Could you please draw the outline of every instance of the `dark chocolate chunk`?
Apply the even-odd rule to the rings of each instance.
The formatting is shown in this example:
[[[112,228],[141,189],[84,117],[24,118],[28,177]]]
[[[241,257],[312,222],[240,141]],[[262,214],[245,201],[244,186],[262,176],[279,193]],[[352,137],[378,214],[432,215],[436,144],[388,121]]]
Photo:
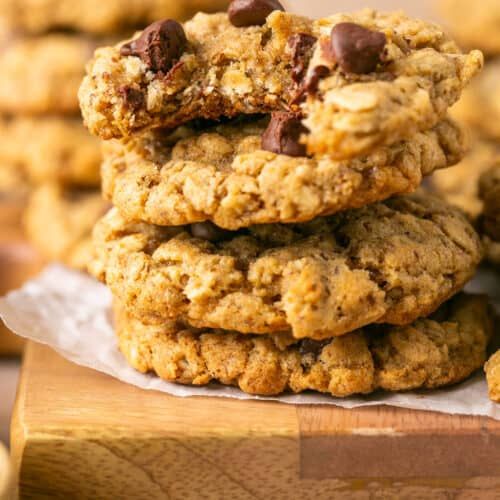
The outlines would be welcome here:
[[[144,102],[144,98],[143,93],[139,90],[129,86],[125,85],[122,85],[119,90],[120,94],[123,98],[126,107],[132,110],[136,110],[140,108]]]
[[[167,73],[181,57],[185,50],[187,45],[187,39],[184,31],[182,25],[173,20],[162,20],[152,24],[145,29],[139,38],[123,46],[120,52],[122,56],[137,56],[153,71]]]
[[[307,134],[308,130],[295,115],[285,112],[274,112],[272,116],[271,120],[267,128],[262,137],[262,148],[267,151],[296,157],[301,156],[306,156],[306,146],[300,143],[300,138],[302,134]]]
[[[228,14],[230,22],[237,27],[260,26],[265,24],[267,18],[273,11],[278,10],[284,11],[285,9],[278,0],[233,0],[228,9]]]
[[[292,78],[296,83],[300,83],[306,74],[309,62],[312,55],[312,51],[317,41],[316,37],[303,33],[295,34],[289,37],[288,41],[288,45],[291,49],[293,66],[292,73]]]
[[[205,222],[197,223],[190,225],[191,233],[193,237],[201,239],[215,243],[221,241],[227,240],[232,234],[231,232],[223,229],[208,221]]]
[[[320,80],[324,78],[329,75],[330,71],[328,67],[321,65],[314,67],[312,71],[305,82],[304,87],[305,92],[310,93],[308,94],[313,94],[317,92]]]
[[[305,356],[311,354],[316,358],[320,355],[324,347],[332,341],[329,339],[322,341],[318,341],[311,339],[306,338],[300,342],[299,351],[301,355]]]
[[[362,74],[366,74],[375,71],[382,58],[387,41],[384,33],[372,31],[354,23],[345,22],[337,25],[332,29],[331,38],[331,54],[342,70],[347,73]]]

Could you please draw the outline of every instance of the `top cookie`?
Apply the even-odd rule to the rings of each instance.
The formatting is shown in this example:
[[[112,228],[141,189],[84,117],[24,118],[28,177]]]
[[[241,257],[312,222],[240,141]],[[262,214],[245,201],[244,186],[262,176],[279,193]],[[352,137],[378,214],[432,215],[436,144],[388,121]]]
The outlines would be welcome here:
[[[473,48],[478,48],[488,54],[495,55],[500,54],[500,2],[497,0],[483,0],[479,3],[468,0],[441,0],[442,13],[449,23],[454,34],[463,46]]]
[[[183,20],[193,15],[198,11],[213,12],[224,10],[230,0],[77,0],[36,0],[0,0],[0,11],[7,21],[13,28],[36,34],[56,29],[68,29],[96,34],[103,34],[116,33],[144,26],[157,19],[168,18]]]
[[[91,131],[105,139],[127,136],[140,130],[162,126],[171,128],[196,118],[215,118],[281,110],[302,113],[308,132],[303,130],[301,140],[311,155],[327,153],[334,158],[348,158],[368,152],[377,146],[392,144],[417,132],[434,127],[483,64],[482,54],[476,50],[465,56],[438,26],[408,18],[402,14],[383,14],[369,10],[349,15],[338,15],[315,21],[278,10],[261,19],[240,19],[233,14],[197,15],[183,27],[171,21],[157,22],[132,42],[98,50],[90,65],[79,94],[85,122]]]

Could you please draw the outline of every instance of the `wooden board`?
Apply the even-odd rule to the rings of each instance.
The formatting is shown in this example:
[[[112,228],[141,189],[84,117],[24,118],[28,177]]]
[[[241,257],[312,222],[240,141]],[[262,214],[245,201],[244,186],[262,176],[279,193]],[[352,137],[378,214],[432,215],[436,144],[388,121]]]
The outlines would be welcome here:
[[[43,260],[25,239],[22,229],[22,213],[24,204],[22,199],[0,199],[0,296],[21,286],[24,282],[38,273],[43,265]],[[20,355],[24,344],[21,339],[10,332],[0,320],[0,356]]]
[[[103,374],[71,364],[47,348],[29,343],[26,350],[11,431],[13,463],[18,475],[20,498],[125,499],[354,499],[383,498],[422,499],[459,498],[500,499],[500,422],[487,419],[408,411],[382,407],[349,411],[333,407],[294,406],[262,401],[242,401],[214,398],[177,398],[131,387]]]
[[[12,487],[12,479],[10,461],[8,453],[6,449],[0,441],[0,500],[10,500],[12,493],[11,489]]]

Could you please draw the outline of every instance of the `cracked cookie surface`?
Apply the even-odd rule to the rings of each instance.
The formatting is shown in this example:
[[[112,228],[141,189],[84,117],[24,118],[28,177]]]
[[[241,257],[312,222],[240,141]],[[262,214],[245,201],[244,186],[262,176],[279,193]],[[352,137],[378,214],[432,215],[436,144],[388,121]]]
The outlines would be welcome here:
[[[63,262],[74,268],[85,270],[88,263],[93,256],[93,249],[91,233],[95,223],[109,208],[109,204],[102,199],[100,192],[96,189],[66,189],[55,184],[43,184],[31,193],[24,217],[24,225],[28,238],[41,253],[45,257],[50,260]]]
[[[35,35],[61,28],[103,35],[111,33],[117,33],[143,26],[158,19],[169,18],[181,20],[190,17],[198,11],[213,12],[225,9],[230,0],[94,0],[38,0],[34,2],[30,0],[0,0],[0,10],[11,26]]]
[[[86,124],[92,132],[106,139],[128,136],[141,130],[163,126],[171,128],[196,118],[215,118],[276,111],[302,112],[305,126],[311,131],[302,138],[311,155],[327,154],[340,160],[367,153],[377,146],[392,144],[434,126],[444,117],[449,106],[458,100],[462,90],[482,66],[482,54],[476,51],[463,55],[454,43],[435,25],[407,18],[400,13],[383,14],[367,10],[349,15],[340,14],[316,21],[280,11],[273,12],[262,26],[238,28],[231,24],[226,14],[198,15],[184,25],[187,46],[178,61],[167,72],[155,71],[139,57],[132,55],[120,45],[97,50],[80,91],[80,101]],[[364,75],[346,73],[325,57],[325,44],[329,43],[332,28],[344,22],[352,22],[385,35],[384,61],[376,70]],[[295,36],[318,39],[311,53],[292,50],[291,42]],[[318,67],[324,68],[314,91],[301,103],[298,97],[305,82],[317,79]],[[297,73],[303,74],[303,80],[297,83]]]
[[[49,116],[50,117],[16,117],[0,119],[0,162],[11,165],[21,173],[24,178],[35,184],[51,181],[65,185],[91,186],[98,187],[100,183],[100,173],[101,153],[99,141],[88,133],[78,118]]]
[[[482,249],[478,236],[460,211],[429,195],[414,194],[297,225],[278,224],[255,226],[239,232],[227,232],[207,223],[176,227],[165,227],[127,222],[115,208],[97,224],[94,233],[96,258],[90,265],[91,272],[108,285],[115,296],[146,323],[177,317],[197,327],[220,328],[248,333],[266,333],[291,329],[295,337],[323,338],[342,335],[370,323],[408,324],[417,318],[430,314],[455,293],[472,277],[482,256]]]
[[[167,381],[195,385],[204,385],[214,381],[238,387],[244,392],[260,395],[276,395],[287,392],[317,391],[339,397],[370,393],[376,390],[401,391],[423,388],[431,389],[460,382],[482,367],[486,357],[486,348],[492,333],[492,320],[489,312],[487,299],[480,296],[459,295],[447,303],[431,318],[417,320],[411,325],[398,327],[385,325],[365,328],[341,337],[321,342],[307,339],[298,341],[285,334],[266,336],[253,336],[218,330],[198,330],[174,321],[155,326],[145,325],[121,308],[115,306],[115,323],[120,349],[133,367],[143,373],[153,372]]]
[[[111,141],[105,148],[105,159],[102,170],[104,195],[129,219],[160,225],[180,225],[209,220],[221,227],[233,230],[255,224],[279,222],[299,222],[376,202],[394,195],[413,191],[420,185],[422,178],[437,169],[455,164],[464,154],[467,142],[461,129],[452,121],[446,119],[431,131],[419,133],[412,138],[392,146],[380,148],[368,156],[344,161],[336,161],[326,157],[316,159],[289,156],[262,150],[261,139],[268,120],[221,125],[200,131],[187,128],[170,135],[165,132],[153,131],[127,141]]]

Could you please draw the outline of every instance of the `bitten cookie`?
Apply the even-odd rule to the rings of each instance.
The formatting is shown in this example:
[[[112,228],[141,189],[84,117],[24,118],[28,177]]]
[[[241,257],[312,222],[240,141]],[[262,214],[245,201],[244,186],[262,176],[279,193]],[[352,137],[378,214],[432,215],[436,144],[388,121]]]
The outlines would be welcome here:
[[[270,10],[262,11],[260,17],[230,10],[229,14],[197,15],[183,26],[171,21],[157,22],[132,41],[97,51],[80,90],[80,101],[85,121],[91,132],[106,139],[128,136],[141,130],[162,126],[171,128],[194,119],[230,117],[246,114],[284,111],[303,115],[302,124],[292,126],[298,142],[306,144],[309,155],[327,154],[339,160],[367,153],[379,146],[393,144],[436,125],[460,96],[462,90],[483,65],[482,53],[475,51],[464,55],[438,26],[409,18],[400,13],[384,14],[369,10],[351,14],[340,14],[316,21],[277,10],[266,17]],[[288,144],[279,143],[282,152]]]
[[[0,119],[0,162],[11,165],[25,178],[34,184],[53,181],[64,185],[74,185],[92,187],[98,187],[100,183],[100,172],[101,154],[99,142],[96,138],[92,137],[77,118],[50,116],[52,117],[16,117]]]
[[[371,323],[407,324],[434,311],[442,303],[460,290],[473,275],[482,255],[482,247],[478,237],[463,213],[431,195],[416,194],[296,225],[260,225],[237,232],[224,231],[209,223],[177,227],[164,227],[128,222],[114,209],[97,224],[93,234],[97,255],[90,267],[92,273],[107,284],[123,305],[146,323],[176,318],[198,327],[220,328],[253,334],[290,330],[296,338],[308,337],[318,339],[342,335]]]
[[[93,250],[91,234],[94,224],[109,208],[109,204],[102,199],[99,190],[77,189],[65,189],[55,184],[45,184],[36,189],[31,195],[25,214],[25,228],[28,238],[41,253],[45,257],[50,260],[61,261],[75,268],[85,270],[88,263],[93,256]]]
[[[0,0],[0,11],[14,28],[36,34],[57,29],[67,29],[103,35],[111,33],[119,33],[146,25],[158,19],[167,18],[183,20],[193,15],[198,11],[213,12],[224,10],[230,0],[77,0],[17,0]]]
[[[274,130],[282,115],[275,116],[271,119],[239,121],[200,130],[186,127],[173,133],[153,131],[127,141],[109,141],[105,149],[105,159],[102,171],[104,194],[127,218],[159,225],[180,225],[210,220],[221,227],[234,230],[254,224],[281,222],[299,222],[376,202],[394,195],[413,191],[420,185],[422,178],[437,169],[455,164],[465,153],[467,142],[462,131],[453,121],[444,120],[433,129],[391,146],[381,147],[365,157],[342,161],[336,161],[326,156],[318,159],[281,154],[264,150],[268,140],[279,140]]]
[[[132,366],[143,373],[152,372],[168,381],[194,385],[204,385],[214,381],[239,387],[242,391],[252,394],[272,396],[288,391],[297,393],[312,390],[340,397],[370,393],[378,389],[401,391],[421,388],[430,389],[460,382],[482,367],[486,357],[486,348],[492,333],[492,321],[485,297],[459,295],[443,306],[434,317],[417,320],[411,325],[399,327],[384,325],[366,328],[341,337],[321,342],[307,339],[298,341],[285,334],[269,336],[244,336],[236,333],[217,330],[198,330],[174,321],[157,326],[145,325],[118,307],[115,308],[115,320],[120,349]]]

